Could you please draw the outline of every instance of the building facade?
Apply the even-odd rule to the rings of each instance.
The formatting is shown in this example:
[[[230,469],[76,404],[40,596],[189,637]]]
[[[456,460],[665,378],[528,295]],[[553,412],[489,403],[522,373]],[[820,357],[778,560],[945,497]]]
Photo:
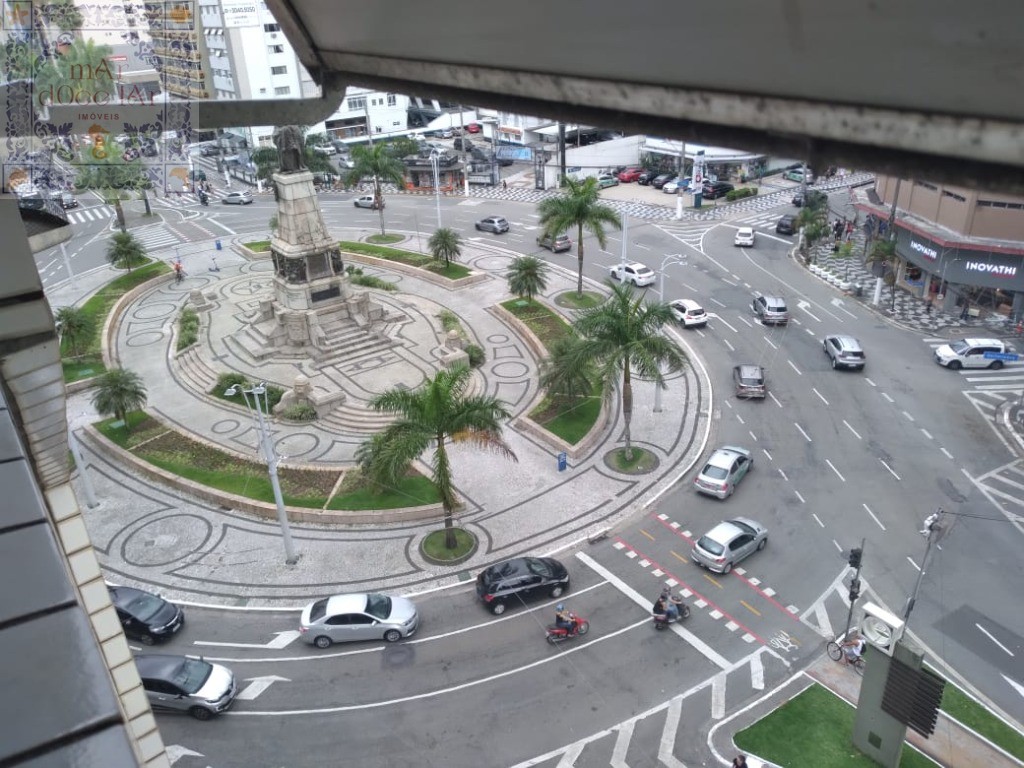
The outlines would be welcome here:
[[[342,140],[370,135],[385,135],[405,131],[409,124],[410,97],[398,94],[388,93],[361,88],[348,88],[345,98],[336,111],[324,121],[324,129],[330,138]]]

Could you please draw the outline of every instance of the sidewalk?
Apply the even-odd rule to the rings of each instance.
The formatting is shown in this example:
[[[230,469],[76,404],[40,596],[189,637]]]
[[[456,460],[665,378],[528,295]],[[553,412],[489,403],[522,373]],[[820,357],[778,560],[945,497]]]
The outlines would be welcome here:
[[[809,667],[753,704],[718,723],[709,731],[708,742],[713,754],[729,759],[740,752],[733,742],[735,735],[756,723],[814,684],[819,683],[855,707],[862,678],[853,671],[822,653]],[[1024,764],[1002,751],[968,728],[940,712],[935,731],[928,739],[909,728],[906,741],[945,768],[1019,768]],[[752,768],[762,765],[767,768],[773,764],[748,755],[748,762]]]

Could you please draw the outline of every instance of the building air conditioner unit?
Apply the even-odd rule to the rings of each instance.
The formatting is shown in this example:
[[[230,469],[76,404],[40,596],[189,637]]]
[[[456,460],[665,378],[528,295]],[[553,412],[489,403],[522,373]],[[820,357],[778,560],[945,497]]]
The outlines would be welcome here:
[[[859,632],[870,645],[889,656],[893,655],[895,645],[902,636],[905,626],[905,622],[886,609],[869,602],[864,605],[864,615],[860,622]]]

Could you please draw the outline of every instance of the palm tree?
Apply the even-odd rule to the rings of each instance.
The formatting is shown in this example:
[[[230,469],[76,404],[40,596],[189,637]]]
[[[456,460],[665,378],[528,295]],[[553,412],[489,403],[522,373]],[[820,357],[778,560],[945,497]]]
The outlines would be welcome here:
[[[607,394],[621,375],[621,400],[625,426],[624,433],[627,461],[633,458],[630,429],[633,403],[632,378],[634,372],[641,377],[654,380],[657,386],[664,387],[663,368],[672,373],[686,365],[686,355],[676,342],[661,333],[661,328],[672,319],[670,305],[663,303],[646,303],[643,295],[624,285],[610,283],[611,296],[601,305],[580,311],[571,325],[577,339],[559,350],[559,357],[552,357],[547,376],[566,376],[566,369],[584,370],[591,364],[595,365]]]
[[[145,249],[132,233],[123,231],[114,233],[109,240],[107,250],[107,259],[115,268],[126,269],[130,272],[133,266],[145,260],[146,256]]]
[[[578,338],[574,333],[559,338],[549,345],[550,356],[541,362],[540,384],[548,394],[556,398],[563,398],[574,404],[595,392],[596,370],[592,360],[585,366],[562,365],[566,355],[572,354],[574,345],[580,343]]]
[[[135,372],[125,369],[115,369],[104,374],[100,379],[92,399],[92,404],[101,415],[113,415],[119,420],[124,422],[127,430],[126,416],[129,412],[142,409],[147,401],[147,392],[141,377]]]
[[[578,278],[577,294],[583,296],[584,233],[585,229],[593,235],[602,249],[606,248],[607,240],[605,229],[606,224],[620,230],[622,225],[619,215],[610,207],[600,202],[599,191],[596,179],[589,177],[582,182],[565,177],[565,194],[545,199],[538,204],[539,222],[544,228],[542,236],[556,236],[574,226],[577,230]]]
[[[511,417],[503,403],[496,398],[485,395],[466,396],[472,373],[468,367],[461,365],[440,371],[415,390],[392,389],[375,397],[370,404],[374,410],[398,415],[397,421],[362,444],[355,455],[361,468],[375,483],[391,486],[404,476],[413,461],[431,448],[432,481],[441,498],[444,511],[445,544],[450,550],[457,546],[452,516],[457,503],[447,445],[455,443],[467,443],[517,461],[517,457],[501,437],[501,422]]]
[[[428,240],[428,247],[434,259],[438,261],[444,261],[446,267],[450,266],[451,259],[458,259],[461,254],[461,240],[457,232],[451,228],[443,227],[434,232]]]
[[[515,295],[532,301],[536,295],[547,289],[547,281],[548,265],[544,260],[531,256],[521,256],[513,260],[505,276],[508,282],[509,290]]]
[[[60,336],[62,341],[66,341],[71,348],[72,355],[78,356],[80,342],[90,337],[95,329],[92,318],[79,307],[66,306],[60,308],[55,315],[55,320],[59,327]]]
[[[35,85],[38,93],[49,92],[49,86],[66,89],[68,93],[61,99],[65,103],[85,103],[96,93],[114,93],[112,67],[106,59],[114,53],[110,45],[98,44],[92,39],[76,38],[66,50],[54,59],[49,59],[39,70],[35,78]]]
[[[381,235],[385,234],[384,217],[383,211],[384,205],[382,185],[387,182],[400,186],[404,185],[404,166],[402,162],[391,155],[385,143],[379,142],[369,146],[354,146],[351,152],[353,167],[347,175],[346,182],[348,186],[355,186],[364,178],[373,178],[375,204],[380,217]]]

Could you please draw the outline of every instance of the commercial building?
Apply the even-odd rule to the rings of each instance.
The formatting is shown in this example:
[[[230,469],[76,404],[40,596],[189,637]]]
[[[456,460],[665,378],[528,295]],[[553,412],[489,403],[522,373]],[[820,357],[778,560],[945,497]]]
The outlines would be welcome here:
[[[913,179],[879,175],[874,188],[859,192],[857,207],[870,217],[868,225],[885,234],[895,203],[896,264],[893,271],[897,286],[921,298],[928,298],[947,311],[960,305],[974,316],[993,314],[1016,317],[1024,316],[1024,198]]]

